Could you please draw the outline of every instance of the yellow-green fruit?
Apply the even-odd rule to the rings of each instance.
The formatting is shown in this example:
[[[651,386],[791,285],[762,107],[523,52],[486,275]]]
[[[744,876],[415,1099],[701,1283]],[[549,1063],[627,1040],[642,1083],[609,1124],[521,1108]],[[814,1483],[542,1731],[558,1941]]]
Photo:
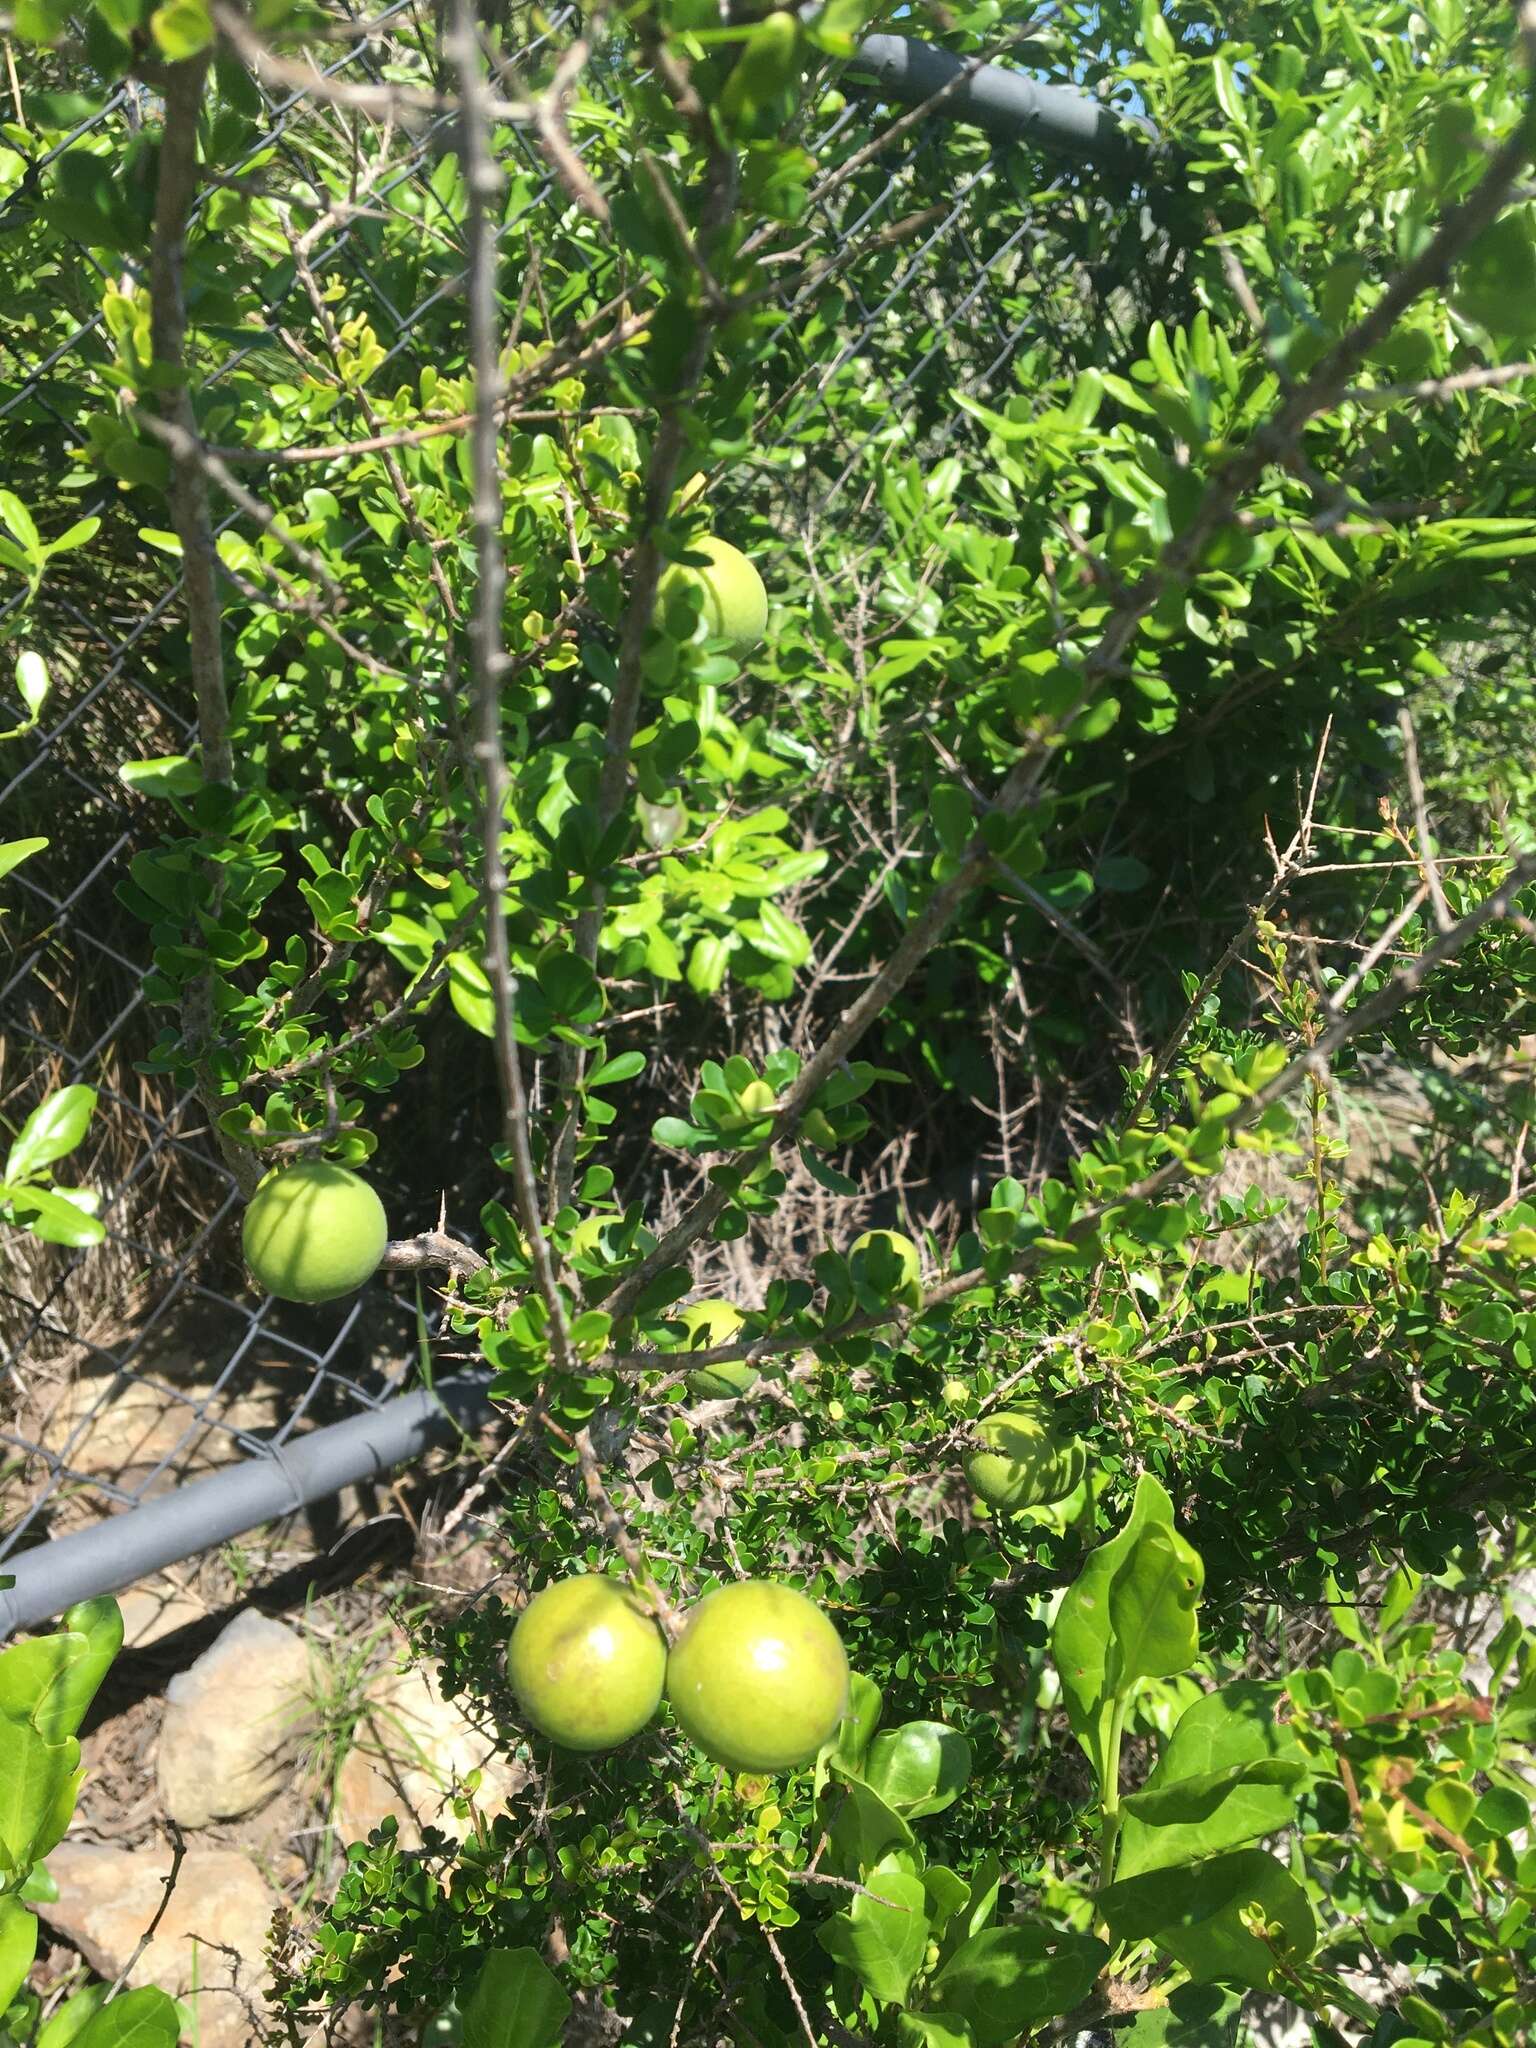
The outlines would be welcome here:
[[[696,568],[681,564],[670,567],[662,577],[658,595],[663,604],[672,590],[685,580],[695,584],[701,595],[701,619],[708,637],[726,640],[738,655],[746,655],[761,642],[767,627],[768,599],[763,582],[751,560],[730,544],[711,535],[689,540],[687,552],[708,557],[708,566]]]
[[[354,1292],[377,1270],[389,1236],[384,1208],[372,1186],[350,1171],[331,1162],[315,1161],[275,1171],[261,1183],[246,1209],[243,1227],[243,1253],[252,1276],[265,1291],[281,1299],[314,1305]]]
[[[688,1331],[688,1349],[704,1349],[730,1343],[742,1326],[742,1314],[732,1303],[718,1299],[692,1303],[678,1312],[677,1318]],[[758,1369],[745,1361],[724,1361],[702,1367],[687,1376],[687,1385],[694,1398],[701,1400],[735,1398],[749,1392],[759,1376]]]
[[[868,1253],[878,1244],[899,1265],[900,1279],[890,1298],[915,1307],[921,1304],[920,1257],[916,1245],[904,1235],[886,1230],[864,1232],[850,1247],[850,1260],[856,1278],[870,1279]]]
[[[847,1705],[849,1672],[841,1640],[827,1616],[801,1592],[765,1580],[746,1580],[719,1588],[697,1603],[668,1656],[666,1693],[680,1727],[710,1758],[735,1772],[772,1772],[793,1769],[811,1760],[836,1729]]]
[[[969,1398],[970,1390],[966,1383],[956,1378],[950,1378],[945,1381],[941,1389],[941,1400],[944,1405],[951,1407],[963,1407]]]
[[[977,1424],[977,1432],[988,1448],[974,1452],[965,1460],[965,1474],[976,1493],[992,1508],[1007,1512],[1056,1501],[1071,1493],[1082,1479],[1086,1461],[1083,1445],[1074,1439],[1062,1440],[1052,1429],[1048,1410],[1023,1406],[987,1417]]]
[[[618,1581],[599,1575],[582,1575],[554,1583],[536,1595],[518,1617],[509,1642],[507,1676],[526,1718],[560,1747],[585,1752],[603,1750],[627,1741],[651,1720],[660,1702],[666,1670],[666,1646],[657,1624]]]

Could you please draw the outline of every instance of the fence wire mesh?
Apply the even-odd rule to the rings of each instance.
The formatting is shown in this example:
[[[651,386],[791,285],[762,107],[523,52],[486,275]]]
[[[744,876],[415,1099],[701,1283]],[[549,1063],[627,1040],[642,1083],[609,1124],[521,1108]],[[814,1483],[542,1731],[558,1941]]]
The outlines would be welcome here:
[[[0,937],[0,1116],[13,1132],[47,1092],[77,1082],[97,1090],[99,1107],[69,1176],[99,1191],[105,1243],[71,1252],[5,1229],[0,1247],[0,1329],[6,1373],[0,1559],[390,1397],[413,1376],[418,1331],[408,1291],[376,1285],[345,1309],[304,1312],[255,1298],[238,1260],[238,1189],[212,1143],[202,1104],[155,1073],[151,944],[117,893],[160,818],[118,772],[123,762],[186,752],[197,738],[176,563],[147,519],[138,476],[102,483],[102,442],[113,413],[113,223],[148,218],[157,102],[136,84],[95,96],[62,59],[20,94],[0,165],[0,244],[14,293],[0,341],[0,417],[9,486],[49,537],[82,516],[102,522],[90,545],[58,556],[35,594],[8,576],[0,643],[39,649],[55,681],[40,724],[0,748],[0,818],[6,839],[46,835],[47,851],[9,874]],[[1157,239],[1105,180],[934,114],[917,119],[873,100],[832,68],[808,98],[805,134],[817,171],[792,260],[764,270],[778,311],[772,375],[757,393],[740,465],[721,488],[762,531],[814,559],[822,532],[877,532],[880,480],[897,459],[967,453],[979,431],[956,394],[996,406],[1019,389],[1021,358],[1047,338],[1055,368],[1072,368],[1074,340],[1156,289]],[[214,442],[246,434],[268,392],[313,387],[316,441],[357,434],[367,408],[317,361],[324,347],[290,248],[252,227],[249,194],[279,195],[289,233],[310,233],[309,262],[326,295],[372,335],[369,393],[463,359],[463,199],[450,114],[380,115],[355,87],[440,87],[432,24],[407,0],[354,27],[342,22],[322,76],[333,95],[219,77],[201,225],[259,282],[255,308],[207,276],[191,307],[203,432]],[[624,279],[621,233],[606,278],[567,263],[571,193],[523,129],[510,136],[503,232],[505,310],[536,290],[551,335]],[[220,534],[260,539],[251,494],[293,518],[320,469],[242,468],[240,494],[216,502]],[[516,10],[505,35],[518,75],[540,77],[580,25],[571,8],[544,18]],[[621,213],[629,173],[592,110],[571,124],[576,150]],[[320,622],[386,662],[398,656],[385,623],[357,616]],[[615,51],[592,65],[586,89],[600,103],[603,65],[628,61]],[[234,157],[221,155],[220,121],[242,137]],[[6,701],[0,723],[21,724],[24,707]]]

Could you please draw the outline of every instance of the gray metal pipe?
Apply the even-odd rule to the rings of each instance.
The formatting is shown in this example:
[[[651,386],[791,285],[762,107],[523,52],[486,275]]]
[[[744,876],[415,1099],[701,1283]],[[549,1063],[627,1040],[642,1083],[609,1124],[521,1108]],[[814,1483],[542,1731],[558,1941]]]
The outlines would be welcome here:
[[[378,1408],[315,1431],[96,1524],[0,1560],[0,1576],[10,1574],[16,1583],[0,1590],[0,1636],[47,1621],[78,1600],[122,1589],[155,1571],[208,1550],[353,1484],[376,1477],[481,1424],[491,1412],[487,1377],[460,1375],[390,1400]]]
[[[900,35],[878,33],[862,40],[851,63],[850,79],[870,74],[885,97],[911,106],[927,101],[957,78],[963,78],[934,112],[937,116],[972,124],[1003,140],[1029,140],[1042,147],[1084,159],[1124,166],[1138,153],[1138,137],[1157,144],[1157,130],[1144,118],[1119,115],[1100,101],[1070,88],[1040,83],[1022,73],[993,64],[974,66],[956,53]]]

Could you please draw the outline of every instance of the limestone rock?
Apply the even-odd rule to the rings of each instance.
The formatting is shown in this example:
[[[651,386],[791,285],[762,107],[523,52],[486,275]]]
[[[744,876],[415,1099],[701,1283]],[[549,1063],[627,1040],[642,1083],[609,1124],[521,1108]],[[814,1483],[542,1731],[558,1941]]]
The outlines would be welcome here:
[[[162,1576],[158,1575],[117,1596],[124,1621],[124,1649],[144,1649],[185,1627],[208,1620],[208,1612],[203,1603],[182,1591]]]
[[[191,1667],[170,1680],[159,1745],[157,1778],[165,1811],[182,1826],[194,1827],[248,1813],[265,1802],[283,1783],[308,1718],[310,1686],[309,1656],[301,1637],[283,1624],[249,1609],[238,1616]]]
[[[154,1985],[186,2001],[196,2011],[198,2048],[246,2048],[260,2037],[260,2001],[267,1982],[263,1950],[275,1900],[250,1858],[235,1850],[194,1847],[187,1850],[172,1893],[153,1938],[129,1974],[129,1986]],[[35,1908],[48,1925],[79,1948],[93,1970],[107,1982],[117,1978],[161,1904],[172,1858],[164,1844],[131,1850],[66,1842],[49,1856],[48,1867],[60,1890],[58,1899]]]
[[[389,1814],[397,1819],[402,1847],[419,1848],[424,1823],[463,1841],[472,1824],[455,1816],[451,1804],[455,1783],[474,1769],[482,1773],[474,1803],[487,1818],[499,1813],[527,1778],[525,1768],[499,1752],[495,1731],[476,1727],[458,1704],[444,1699],[434,1673],[417,1663],[403,1671],[388,1671],[371,1687],[367,1709],[359,1718],[351,1747],[338,1772],[333,1821],[344,1844],[360,1841]]]

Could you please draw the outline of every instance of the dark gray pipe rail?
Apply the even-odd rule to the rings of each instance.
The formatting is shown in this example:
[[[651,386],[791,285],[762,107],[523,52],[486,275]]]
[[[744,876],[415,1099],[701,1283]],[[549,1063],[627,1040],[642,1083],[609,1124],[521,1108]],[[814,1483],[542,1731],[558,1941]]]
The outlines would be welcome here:
[[[849,82],[870,75],[883,96],[906,105],[919,105],[952,86],[934,111],[936,117],[972,124],[1001,140],[1028,141],[1055,152],[1125,169],[1159,139],[1153,125],[1141,117],[1123,116],[1091,96],[1067,87],[1045,84],[997,64],[977,64],[952,52],[901,35],[875,34],[862,40],[850,65]]]
[[[0,1560],[0,1576],[11,1574],[15,1585],[0,1589],[0,1638],[51,1619],[76,1601],[125,1588],[148,1574],[204,1552],[353,1484],[377,1477],[478,1426],[491,1414],[487,1377],[463,1375],[395,1398],[373,1410],[312,1432],[92,1526]]]

